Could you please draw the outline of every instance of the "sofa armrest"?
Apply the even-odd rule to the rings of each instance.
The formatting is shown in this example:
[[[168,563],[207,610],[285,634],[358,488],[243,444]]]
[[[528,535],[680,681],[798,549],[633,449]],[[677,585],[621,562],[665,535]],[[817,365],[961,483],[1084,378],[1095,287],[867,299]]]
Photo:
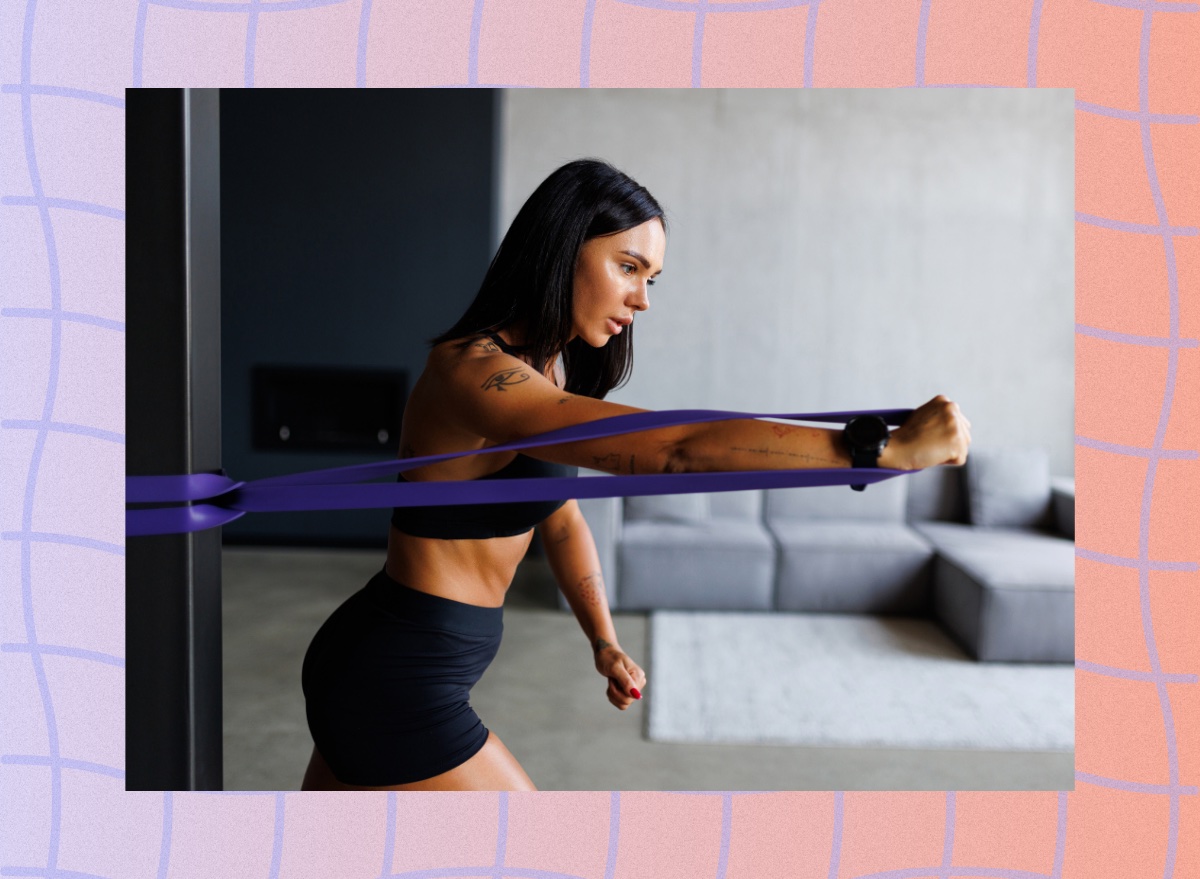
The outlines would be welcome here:
[[[1073,478],[1065,477],[1054,477],[1051,481],[1051,486],[1053,513],[1054,520],[1058,533],[1073,540],[1075,536],[1075,484]]]
[[[622,528],[623,497],[605,498],[582,498],[577,501],[594,538],[610,608],[617,609],[617,576],[616,551]],[[580,468],[579,477],[603,477],[609,474]],[[558,602],[561,609],[571,610],[564,595],[558,590]]]

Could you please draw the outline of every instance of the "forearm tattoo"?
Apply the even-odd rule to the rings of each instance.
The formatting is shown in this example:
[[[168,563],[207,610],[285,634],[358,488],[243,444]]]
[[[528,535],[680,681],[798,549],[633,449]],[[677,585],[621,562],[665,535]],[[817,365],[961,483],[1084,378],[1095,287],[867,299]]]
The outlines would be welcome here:
[[[609,647],[613,647],[613,645],[602,638],[597,638],[594,644],[594,653],[598,653],[602,650]]]
[[[524,367],[517,367],[499,371],[490,376],[482,386],[482,390],[496,389],[502,393],[512,386],[527,381],[530,377],[529,373],[524,371]]]
[[[573,398],[570,396],[559,398],[558,402],[560,405],[568,402]]]
[[[779,450],[772,450],[766,447],[757,448],[739,447],[731,447],[731,451],[748,453],[763,456],[781,456],[801,460],[820,463],[837,463],[828,459],[813,455]]]
[[[604,583],[600,572],[593,572],[582,578],[577,585],[577,593],[581,602],[587,606],[596,608],[605,606],[607,601]]]
[[[622,468],[620,462],[621,458],[619,453],[613,453],[603,456],[593,456],[593,469],[618,471]]]

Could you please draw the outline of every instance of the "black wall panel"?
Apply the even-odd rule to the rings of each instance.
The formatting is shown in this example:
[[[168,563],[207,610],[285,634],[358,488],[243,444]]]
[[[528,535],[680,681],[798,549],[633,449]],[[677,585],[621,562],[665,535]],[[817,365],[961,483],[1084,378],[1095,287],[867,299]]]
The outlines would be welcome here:
[[[496,194],[497,94],[479,90],[222,90],[221,101],[223,450],[225,470],[234,478],[246,479],[395,457],[398,436],[374,450],[254,448],[253,371],[257,367],[406,372],[410,387],[423,368],[428,338],[451,326],[472,299],[493,252]],[[226,543],[385,546],[387,510],[250,514],[224,528]]]

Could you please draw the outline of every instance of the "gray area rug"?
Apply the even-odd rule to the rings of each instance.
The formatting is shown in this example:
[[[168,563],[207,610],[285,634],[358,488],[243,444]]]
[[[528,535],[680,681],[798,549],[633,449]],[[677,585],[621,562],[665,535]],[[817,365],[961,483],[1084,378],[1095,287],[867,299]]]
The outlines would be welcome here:
[[[654,612],[651,618],[647,697],[649,739],[666,742],[765,743],[817,746],[952,748],[1012,750],[1071,750],[1074,746],[1074,668],[1070,665],[979,663],[969,658],[931,621],[863,616],[769,613]]]

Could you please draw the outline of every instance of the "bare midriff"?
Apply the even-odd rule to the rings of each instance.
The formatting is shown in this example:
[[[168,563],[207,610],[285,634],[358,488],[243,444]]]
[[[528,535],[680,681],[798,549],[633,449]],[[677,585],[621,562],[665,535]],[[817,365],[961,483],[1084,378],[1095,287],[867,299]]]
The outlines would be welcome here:
[[[389,535],[387,561],[384,569],[389,577],[411,588],[468,604],[490,607],[501,606],[518,564],[524,556],[532,540],[533,530],[516,536],[481,539],[447,539],[420,537],[406,534],[391,526]]]

